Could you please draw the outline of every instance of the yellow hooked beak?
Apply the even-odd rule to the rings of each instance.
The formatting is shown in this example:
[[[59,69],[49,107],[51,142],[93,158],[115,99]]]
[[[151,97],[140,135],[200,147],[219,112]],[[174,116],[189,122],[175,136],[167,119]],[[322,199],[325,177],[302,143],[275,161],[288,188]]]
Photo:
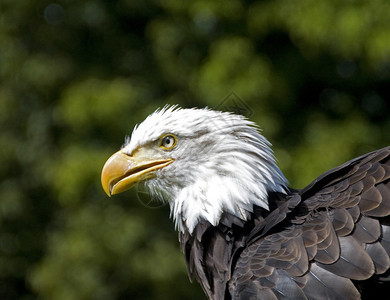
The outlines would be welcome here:
[[[129,189],[139,182],[155,177],[155,171],[160,169],[170,164],[175,160],[171,159],[166,159],[154,160],[143,157],[137,157],[137,155],[132,156],[120,151],[118,151],[109,158],[105,164],[102,171],[101,178],[102,187],[108,196],[120,193]]]

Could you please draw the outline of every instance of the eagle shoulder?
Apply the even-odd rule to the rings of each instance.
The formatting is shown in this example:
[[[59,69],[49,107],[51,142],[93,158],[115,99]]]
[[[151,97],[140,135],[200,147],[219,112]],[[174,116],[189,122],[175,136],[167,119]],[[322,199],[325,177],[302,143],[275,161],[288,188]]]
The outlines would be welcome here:
[[[279,206],[250,232],[244,246],[239,252],[229,284],[229,291],[233,299],[255,299],[259,298],[274,299],[288,298],[293,299],[321,298],[344,299],[355,299],[360,297],[360,292],[366,293],[364,282],[373,276],[378,276],[388,271],[390,264],[390,229],[389,225],[390,205],[390,146],[365,155],[350,161],[321,175],[303,190],[292,192],[286,199],[286,203]]]

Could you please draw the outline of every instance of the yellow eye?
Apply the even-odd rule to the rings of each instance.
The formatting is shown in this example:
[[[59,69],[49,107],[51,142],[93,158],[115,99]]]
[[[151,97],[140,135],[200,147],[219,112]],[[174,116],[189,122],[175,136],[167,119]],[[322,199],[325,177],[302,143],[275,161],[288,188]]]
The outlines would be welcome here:
[[[169,150],[173,148],[176,144],[177,142],[177,138],[173,135],[170,134],[166,135],[161,138],[160,147],[164,149],[165,150]]]

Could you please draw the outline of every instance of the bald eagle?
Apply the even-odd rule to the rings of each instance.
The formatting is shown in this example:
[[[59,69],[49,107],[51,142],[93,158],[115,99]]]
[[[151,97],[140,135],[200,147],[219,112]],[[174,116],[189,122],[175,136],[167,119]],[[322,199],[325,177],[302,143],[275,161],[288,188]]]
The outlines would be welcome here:
[[[108,159],[102,170],[102,186],[109,196],[126,191],[139,182],[144,182],[150,194],[169,204],[172,217],[178,230],[181,247],[184,253],[190,278],[197,278],[209,299],[356,299],[361,297],[365,283],[378,282],[388,279],[390,260],[390,146],[354,159],[323,174],[302,190],[291,189],[277,165],[269,143],[261,134],[257,126],[242,116],[208,109],[184,109],[170,106],[156,111],[137,126],[122,148]]]

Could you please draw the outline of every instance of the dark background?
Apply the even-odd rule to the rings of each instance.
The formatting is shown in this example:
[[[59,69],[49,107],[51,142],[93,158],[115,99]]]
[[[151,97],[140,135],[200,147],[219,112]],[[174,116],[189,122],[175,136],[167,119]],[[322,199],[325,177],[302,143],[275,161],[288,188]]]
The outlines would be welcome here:
[[[282,170],[295,188],[302,188],[323,172],[359,155],[390,144],[390,2],[386,0],[356,1],[311,0],[239,1],[133,1],[73,0],[53,2],[32,0],[26,1],[2,0],[0,6],[0,299],[205,299],[197,283],[190,285],[168,208],[152,201],[139,190],[135,189],[113,198],[107,198],[100,185],[100,173],[105,160],[122,145],[125,136],[152,111],[167,104],[178,104],[184,107],[208,107],[240,111],[261,126],[266,137],[272,142]]]

